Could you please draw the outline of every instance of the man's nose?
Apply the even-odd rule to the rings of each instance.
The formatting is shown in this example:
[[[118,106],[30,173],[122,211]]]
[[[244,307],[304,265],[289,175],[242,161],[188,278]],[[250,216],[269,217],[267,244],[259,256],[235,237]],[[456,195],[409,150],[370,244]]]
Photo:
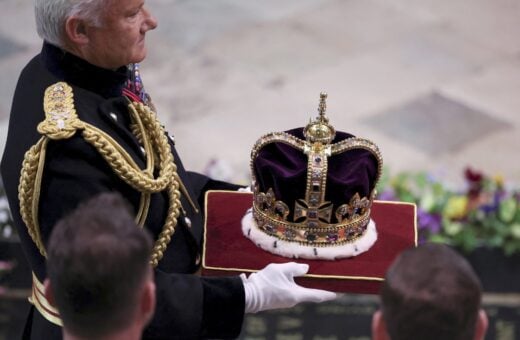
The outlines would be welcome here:
[[[145,18],[145,23],[146,27],[145,31],[151,30],[155,29],[158,25],[158,22],[148,9],[143,7],[142,11],[143,10]]]

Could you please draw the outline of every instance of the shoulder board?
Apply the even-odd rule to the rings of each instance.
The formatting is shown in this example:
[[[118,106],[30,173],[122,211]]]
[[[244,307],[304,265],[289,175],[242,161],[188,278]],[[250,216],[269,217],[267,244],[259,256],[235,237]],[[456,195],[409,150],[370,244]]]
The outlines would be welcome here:
[[[45,120],[40,123],[37,128],[39,133],[55,140],[62,139],[66,139],[72,137],[78,129],[83,129],[85,125],[77,116],[74,104],[73,92],[71,86],[64,82],[58,82],[46,88],[43,105],[45,114]]]

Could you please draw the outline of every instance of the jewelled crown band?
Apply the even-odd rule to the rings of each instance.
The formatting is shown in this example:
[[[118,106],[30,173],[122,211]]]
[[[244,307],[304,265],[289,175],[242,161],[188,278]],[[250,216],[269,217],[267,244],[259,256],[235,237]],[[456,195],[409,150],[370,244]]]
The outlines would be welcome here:
[[[382,156],[377,146],[371,141],[340,132],[338,134],[326,116],[326,94],[321,93],[318,111],[319,115],[304,128],[264,135],[255,144],[251,153],[251,162],[252,184],[254,196],[252,214],[255,226],[258,230],[271,237],[274,241],[271,248],[277,248],[281,244],[292,243],[297,245],[314,247],[334,247],[354,242],[365,235],[370,221],[370,209],[376,193],[375,187],[382,173]],[[244,231],[248,237],[253,238],[250,229]],[[377,237],[374,233],[372,244]]]

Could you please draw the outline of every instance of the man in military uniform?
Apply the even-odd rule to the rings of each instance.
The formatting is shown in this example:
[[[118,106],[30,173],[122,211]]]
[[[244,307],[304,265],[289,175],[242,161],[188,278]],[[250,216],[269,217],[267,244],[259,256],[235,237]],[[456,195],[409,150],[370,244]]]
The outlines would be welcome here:
[[[335,298],[333,293],[302,288],[293,283],[292,277],[307,272],[307,266],[295,264],[271,265],[251,277],[203,278],[193,275],[199,267],[203,217],[199,206],[207,189],[237,189],[235,185],[214,181],[199,174],[187,172],[183,167],[173,143],[157,119],[149,98],[143,90],[137,68],[132,64],[142,61],[146,56],[145,34],[156,27],[157,23],[145,6],[143,0],[35,0],[35,9],[38,32],[44,40],[42,51],[22,71],[14,96],[6,146],[1,166],[1,171],[14,221],[20,235],[22,246],[33,272],[32,306],[25,329],[25,338],[52,339],[61,337],[59,312],[44,299],[42,283],[46,276],[46,243],[54,224],[84,200],[104,191],[118,191],[134,206],[137,224],[145,227],[156,237],[151,259],[157,288],[157,304],[154,318],[144,332],[144,338],[227,338],[239,336],[244,313],[291,306],[303,301],[323,301]]]

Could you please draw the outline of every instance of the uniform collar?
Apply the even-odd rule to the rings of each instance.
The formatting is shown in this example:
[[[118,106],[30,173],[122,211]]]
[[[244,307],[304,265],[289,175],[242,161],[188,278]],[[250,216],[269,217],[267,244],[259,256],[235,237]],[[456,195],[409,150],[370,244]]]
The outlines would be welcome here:
[[[47,42],[44,42],[41,54],[42,61],[47,69],[57,77],[72,85],[77,86],[96,93],[106,98],[116,97],[121,95],[123,87],[128,78],[126,66],[121,67],[115,71],[98,67],[92,64]]]

